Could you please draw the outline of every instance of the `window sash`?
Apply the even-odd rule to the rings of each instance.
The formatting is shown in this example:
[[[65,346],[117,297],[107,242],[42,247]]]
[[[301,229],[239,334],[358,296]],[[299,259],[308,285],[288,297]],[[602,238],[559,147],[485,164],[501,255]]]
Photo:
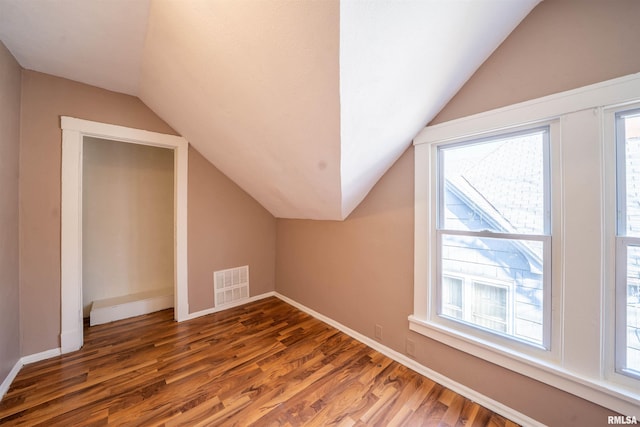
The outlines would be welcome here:
[[[628,285],[627,280],[627,249],[630,247],[640,247],[640,237],[616,237],[616,244],[616,311],[615,328],[616,332],[615,347],[615,353],[616,371],[621,374],[635,378],[640,380],[640,371],[632,369],[628,365],[627,355],[628,343],[628,329],[629,325],[627,315],[628,311],[627,290]]]
[[[453,149],[462,147],[482,144],[484,142],[489,142],[541,133],[543,138],[542,144],[543,154],[543,202],[544,222],[542,235],[549,235],[552,229],[551,214],[551,185],[550,178],[551,174],[550,149],[550,125],[545,125],[532,128],[528,128],[508,133],[499,133],[494,135],[458,142],[441,144],[437,146],[437,169],[436,173],[437,187],[437,199],[436,228],[445,230],[445,212],[446,208],[445,197],[445,182],[444,153],[449,149]]]
[[[436,300],[436,313],[439,317],[467,325],[475,330],[482,330],[501,337],[523,343],[546,350],[550,350],[551,340],[551,250],[551,196],[550,125],[523,128],[512,132],[501,132],[478,138],[455,142],[444,143],[436,146],[436,201],[437,205],[435,226],[436,242],[435,258],[436,272],[435,294]],[[483,327],[479,324],[448,316],[444,312],[443,274],[451,272],[445,272],[442,265],[443,259],[442,253],[443,235],[473,236],[483,238],[539,241],[543,243],[542,324],[542,339],[540,343],[533,339],[530,340],[516,336],[513,332],[514,328],[509,332],[501,333],[493,329]],[[445,228],[445,214],[446,210],[445,191],[446,180],[445,175],[445,154],[447,150],[521,137],[535,134],[540,134],[542,138],[543,229],[542,233],[534,234],[510,233],[490,230],[472,231]]]
[[[624,236],[628,235],[627,224],[627,172],[626,163],[627,159],[626,152],[626,145],[627,141],[626,134],[626,118],[640,116],[640,108],[630,110],[622,111],[615,114],[616,176],[616,186],[617,212],[616,222],[617,236]]]
[[[441,318],[478,330],[512,341],[520,342],[532,347],[550,350],[551,342],[551,298],[552,290],[550,281],[551,275],[551,250],[552,240],[550,235],[511,234],[486,231],[436,230],[435,263],[436,268],[435,305],[436,314]],[[542,339],[540,343],[509,333],[501,333],[492,329],[444,314],[445,306],[443,298],[443,277],[453,277],[449,272],[445,272],[442,265],[443,257],[441,251],[443,239],[443,235],[452,235],[511,240],[525,240],[542,242],[543,248],[543,256],[542,261],[543,271],[542,275],[543,279],[542,288],[543,299],[542,310]],[[490,283],[482,278],[474,278],[475,282]],[[503,284],[495,284],[500,287]]]
[[[616,164],[616,220],[615,289],[615,370],[620,374],[634,378],[640,379],[640,371],[629,367],[628,354],[628,302],[627,297],[628,281],[628,247],[640,247],[640,236],[628,236],[627,209],[628,205],[627,194],[627,151],[626,118],[640,115],[640,107],[628,110],[620,111],[615,114],[615,142]]]

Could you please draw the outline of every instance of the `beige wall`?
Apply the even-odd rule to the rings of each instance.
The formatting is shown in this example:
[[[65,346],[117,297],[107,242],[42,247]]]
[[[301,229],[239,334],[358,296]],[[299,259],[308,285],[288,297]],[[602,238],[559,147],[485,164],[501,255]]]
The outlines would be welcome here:
[[[158,289],[174,289],[174,152],[170,149],[85,137],[83,145],[83,256],[83,296],[84,316],[88,316],[93,301]]]
[[[20,355],[19,290],[19,275],[18,204],[19,144],[20,95],[21,69],[13,57],[0,41],[0,384],[18,360]]]
[[[410,336],[416,343],[416,359],[422,364],[548,425],[576,426],[603,425],[611,411],[518,374],[481,360],[409,331],[407,317],[413,310],[413,149],[409,149],[378,183],[354,213],[344,222],[289,220],[279,219],[277,224],[276,281],[277,291],[373,339],[375,323],[383,327],[382,344],[405,354],[405,339]],[[572,1],[544,0],[486,62],[436,119],[441,121],[640,71],[640,57],[634,54],[640,34],[636,19],[640,14],[640,1]]]
[[[171,134],[176,133],[137,98],[104,90],[83,84],[31,71],[22,71],[22,105],[20,149],[20,312],[22,331],[21,355],[28,355],[59,347],[60,319],[60,241],[61,115]],[[217,269],[249,264],[252,295],[274,290],[275,219],[194,150],[189,148],[188,201],[188,259],[190,312],[213,307],[212,272]]]
[[[637,44],[640,39],[640,26],[637,21],[640,14],[640,2],[633,0],[543,0],[490,57],[431,123],[433,124],[476,113],[634,73],[640,72],[640,58],[637,54]]]
[[[278,219],[276,269],[277,291],[372,338],[375,324],[383,325],[383,344],[396,349],[403,349],[407,328],[407,316],[412,312],[413,280],[413,150],[408,150],[383,177],[364,200],[345,221],[323,221]]]
[[[214,306],[213,272],[217,270],[249,265],[250,291],[252,296],[275,290],[275,251],[276,221],[274,217],[252,198],[207,161],[197,150],[189,146],[188,235],[189,313],[197,312]]]
[[[20,314],[22,326],[22,355],[27,355],[59,347],[60,317],[60,217],[61,141],[60,116],[65,115],[90,120],[167,133],[175,132],[145,106],[139,99],[52,76],[25,70],[22,74],[22,105],[20,161]]]

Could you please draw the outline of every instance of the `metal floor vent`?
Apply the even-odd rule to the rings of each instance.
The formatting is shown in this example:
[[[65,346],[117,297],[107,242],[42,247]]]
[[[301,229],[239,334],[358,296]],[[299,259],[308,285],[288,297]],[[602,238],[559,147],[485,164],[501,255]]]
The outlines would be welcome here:
[[[240,267],[217,271],[214,272],[215,307],[232,303],[249,297],[249,265]]]

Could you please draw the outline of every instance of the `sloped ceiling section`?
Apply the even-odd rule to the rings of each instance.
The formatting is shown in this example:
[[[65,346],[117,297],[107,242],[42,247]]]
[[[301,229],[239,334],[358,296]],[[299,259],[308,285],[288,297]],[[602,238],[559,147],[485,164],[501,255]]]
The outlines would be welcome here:
[[[345,219],[420,131],[540,0],[326,0],[322,1],[300,0],[99,0],[0,0],[0,38],[23,67],[137,96],[194,145],[210,161],[278,218]]]
[[[119,92],[134,95],[138,93],[141,60],[144,46],[149,5],[149,0],[117,1],[103,0],[99,1],[75,0],[0,0],[0,38],[23,68],[42,72]]]
[[[340,9],[340,67],[342,216],[346,217],[361,201],[377,181],[404,151],[421,128],[431,121],[479,67],[535,6],[539,0],[407,0],[403,1],[370,0],[366,1],[342,1]]]
[[[336,219],[341,217],[340,161],[339,38],[339,4],[333,1],[219,1],[201,0],[187,3],[163,1],[152,2],[141,77],[140,98],[171,125],[178,130],[208,159],[277,217]]]

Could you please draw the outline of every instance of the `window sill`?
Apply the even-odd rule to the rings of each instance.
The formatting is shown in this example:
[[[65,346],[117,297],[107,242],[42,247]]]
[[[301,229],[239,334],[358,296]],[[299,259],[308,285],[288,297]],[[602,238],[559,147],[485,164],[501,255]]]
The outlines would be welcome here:
[[[637,415],[640,396],[638,391],[605,380],[586,377],[577,373],[562,368],[560,362],[533,357],[470,335],[462,334],[456,330],[410,315],[409,320],[411,330],[449,346],[487,361],[588,400],[626,415]]]

